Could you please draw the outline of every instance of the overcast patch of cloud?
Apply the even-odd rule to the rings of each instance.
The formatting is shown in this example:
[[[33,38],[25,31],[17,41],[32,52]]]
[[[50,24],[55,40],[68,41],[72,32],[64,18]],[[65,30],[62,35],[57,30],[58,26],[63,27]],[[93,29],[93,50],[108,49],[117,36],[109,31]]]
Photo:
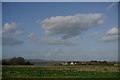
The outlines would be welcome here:
[[[52,17],[45,19],[40,22],[41,23],[44,30],[45,30],[45,34],[50,35],[62,35],[62,39],[67,39],[78,35],[82,33],[82,32],[94,27],[96,27],[102,24],[103,24],[104,20],[103,18],[104,18],[103,14],[93,13],[95,14],[78,14],[71,16],[60,16]]]
[[[102,37],[101,41],[104,42],[109,42],[118,41],[118,37],[119,39],[118,34],[118,30],[119,32],[118,28],[115,27],[109,30],[108,31],[105,36]]]
[[[19,45],[23,44],[23,41],[19,40],[16,39],[12,37],[8,37],[7,35],[7,37],[3,36],[2,39],[2,45],[8,46]]]
[[[60,54],[61,52],[62,51],[58,48],[54,48],[53,50],[45,55],[47,57],[49,57],[56,54]]]
[[[75,45],[75,43],[74,43],[69,40],[58,38],[39,38],[34,34],[36,33],[30,33],[32,34],[28,35],[28,38],[32,41],[38,44],[51,45],[65,45],[66,46]]]

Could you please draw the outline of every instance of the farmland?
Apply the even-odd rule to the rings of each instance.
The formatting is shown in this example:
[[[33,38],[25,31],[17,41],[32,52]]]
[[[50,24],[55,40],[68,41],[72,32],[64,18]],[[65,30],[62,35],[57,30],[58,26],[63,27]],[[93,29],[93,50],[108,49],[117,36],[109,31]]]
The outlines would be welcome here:
[[[43,66],[27,65],[6,65],[2,66],[3,71],[1,72],[3,72],[2,75],[3,78],[118,78],[119,68],[118,66],[114,66],[102,65],[82,65],[64,66],[60,65],[62,66],[58,65],[60,66]]]

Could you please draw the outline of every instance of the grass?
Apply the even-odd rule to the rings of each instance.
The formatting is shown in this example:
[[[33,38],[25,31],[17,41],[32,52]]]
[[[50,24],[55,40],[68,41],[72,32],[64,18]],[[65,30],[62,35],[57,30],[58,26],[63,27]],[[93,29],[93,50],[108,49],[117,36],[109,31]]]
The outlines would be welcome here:
[[[2,69],[3,70],[2,77],[5,78],[118,78],[118,67],[110,66],[99,66],[91,65],[93,66],[85,65],[83,66],[3,66]]]

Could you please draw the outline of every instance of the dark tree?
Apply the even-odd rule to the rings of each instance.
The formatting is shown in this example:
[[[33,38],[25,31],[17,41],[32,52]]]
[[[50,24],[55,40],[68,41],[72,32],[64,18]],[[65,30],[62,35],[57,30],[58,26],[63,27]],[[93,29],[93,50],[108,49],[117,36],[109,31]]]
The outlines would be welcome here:
[[[13,65],[16,65],[17,63],[17,59],[18,58],[14,57],[10,59],[9,58],[9,63]]]
[[[24,65],[25,63],[25,59],[22,57],[17,57],[19,58],[14,57],[10,59],[9,58],[9,63],[13,65]]]
[[[22,65],[26,64],[25,63],[25,59],[22,57],[18,57],[17,60],[17,64]]]
[[[9,61],[6,60],[2,60],[2,65],[10,65]]]
[[[26,63],[25,61],[25,65],[32,65],[28,60]]]

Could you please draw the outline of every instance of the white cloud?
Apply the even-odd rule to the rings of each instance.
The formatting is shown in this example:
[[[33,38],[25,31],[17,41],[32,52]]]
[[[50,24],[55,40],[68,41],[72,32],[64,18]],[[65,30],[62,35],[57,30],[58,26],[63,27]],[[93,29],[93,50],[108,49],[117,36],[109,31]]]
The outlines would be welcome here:
[[[7,23],[4,24],[3,29],[3,33],[8,32],[15,31],[17,26],[17,24],[13,22],[11,24]]]
[[[104,19],[103,14],[99,14],[95,13],[96,14],[78,14],[71,16],[58,16],[45,19],[41,21],[42,26],[45,31],[45,34],[50,35],[63,35],[62,38],[63,39],[65,39],[73,37],[78,35],[81,34],[82,31],[85,31],[89,29],[90,28],[98,26],[102,24],[103,24],[104,20],[103,21],[103,17]]]
[[[105,36],[102,37],[101,41],[104,42],[109,42],[118,41],[118,37],[119,39],[118,34],[118,28],[115,27],[109,30],[108,31]]]
[[[23,44],[23,41],[21,40],[16,39],[15,36],[15,35],[19,35],[23,33],[22,31],[17,31],[18,24],[17,24],[13,22],[11,23],[5,23],[3,27],[2,31],[0,31],[0,35],[2,35],[1,39],[2,37],[2,45],[9,46],[10,46],[16,45]]]
[[[111,3],[106,9],[110,9],[114,6],[118,4],[115,2]]]
[[[27,36],[29,38],[34,38],[36,36],[35,33],[32,33]]]
[[[107,35],[113,35],[118,34],[118,28],[115,27],[111,29],[107,32]]]
[[[105,36],[102,38],[102,42],[106,42],[117,41],[118,39],[118,35],[108,35],[110,36]]]
[[[71,45],[75,45],[75,43],[74,43],[69,40],[58,38],[40,38],[36,37],[35,33],[30,33],[32,34],[28,35],[28,38],[32,41],[38,44],[51,45],[64,45],[68,46]]]
[[[23,31],[19,30],[17,30],[17,28],[19,25],[17,23],[13,22],[9,23],[5,23],[2,30],[2,34],[4,35],[8,34],[6,35],[10,34],[15,35],[19,35],[23,33]]]

